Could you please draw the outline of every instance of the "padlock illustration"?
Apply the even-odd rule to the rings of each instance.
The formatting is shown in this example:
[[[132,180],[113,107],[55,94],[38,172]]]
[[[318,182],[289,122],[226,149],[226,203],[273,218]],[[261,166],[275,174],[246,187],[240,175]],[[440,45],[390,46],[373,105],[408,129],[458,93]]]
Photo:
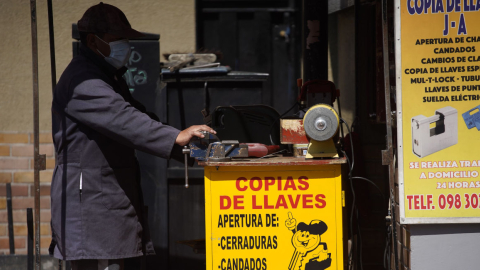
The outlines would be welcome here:
[[[413,117],[411,122],[412,134],[412,149],[414,154],[421,158],[429,155],[454,145],[458,143],[458,113],[456,109],[450,106],[449,106],[436,110],[434,116],[426,117],[423,115],[418,115]]]

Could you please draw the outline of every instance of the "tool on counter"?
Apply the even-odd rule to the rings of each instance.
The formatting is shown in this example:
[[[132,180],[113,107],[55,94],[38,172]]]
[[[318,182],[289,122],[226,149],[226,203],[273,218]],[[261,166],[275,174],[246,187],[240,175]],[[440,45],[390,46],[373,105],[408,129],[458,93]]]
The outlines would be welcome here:
[[[215,135],[205,131],[202,131],[205,137],[201,138],[196,137],[189,143],[188,147],[184,147],[183,153],[200,161],[215,161],[219,162],[230,161],[234,158],[261,157],[274,153],[280,149],[280,145],[266,145],[258,143],[240,143],[236,140],[221,140]]]
[[[340,91],[336,88],[334,83],[326,80],[313,80],[303,83],[303,79],[297,79],[297,85],[300,93],[297,99],[300,104],[300,111],[293,116],[281,119],[280,122],[280,136],[281,144],[292,145],[293,149],[292,152],[295,157],[316,158],[335,158],[339,157],[337,150],[336,143],[334,139],[341,128],[340,121],[341,117],[340,100]],[[338,113],[332,106],[336,100],[339,109]],[[341,133],[343,139],[343,129]]]
[[[183,68],[194,62],[195,62],[195,58],[191,58],[177,63],[176,63],[168,68],[170,72],[174,72]]]
[[[340,90],[336,89],[335,84],[327,80],[311,80],[304,83],[302,79],[298,79],[297,84],[299,91],[299,95],[297,100],[300,104],[300,110],[292,116],[280,119],[280,136],[281,144],[292,145],[292,152],[294,157],[304,157],[308,159],[315,158],[338,158],[337,145],[338,140],[334,140],[340,127],[343,139],[343,130],[340,123],[341,115],[340,98]],[[333,107],[334,101],[337,101],[338,109],[338,113]]]
[[[203,161],[207,160],[216,161],[230,161],[232,157],[248,157],[248,148],[244,145],[240,146],[239,142],[234,140],[222,141],[215,135],[208,132],[202,131],[205,137],[201,138],[195,137],[189,144],[189,152],[190,156],[198,160]]]
[[[195,65],[202,65],[216,62],[217,60],[217,56],[213,53],[185,53],[181,54],[169,54],[167,58],[170,63],[181,62],[186,61],[191,59],[195,59]]]
[[[338,133],[339,125],[340,125],[339,116],[332,106],[325,104],[319,104],[312,107],[307,111],[302,119],[281,119],[281,144],[293,144],[293,153],[295,157],[316,158],[338,158],[338,153],[333,138]]]
[[[236,140],[221,140],[215,135],[205,131],[202,131],[204,138],[200,138],[196,137],[189,142],[188,146],[184,146],[182,152],[185,156],[185,187],[188,188],[188,155],[193,158],[199,161],[224,162],[231,161],[236,158],[242,158],[255,157],[260,158],[275,153],[280,149],[280,145],[266,145],[258,143],[240,143]]]
[[[458,127],[457,118],[458,114],[456,109],[450,106],[448,106],[443,108],[436,110],[434,115],[428,118],[422,115],[419,115],[412,117],[412,152],[421,158],[439,151],[458,143]],[[435,126],[431,128],[431,124],[435,124]]]
[[[171,54],[167,57],[169,62],[165,64],[171,73],[181,69],[203,68],[210,67],[218,67],[221,63],[214,63],[217,59],[216,55],[211,53],[205,54],[195,54],[190,53],[186,54]]]
[[[303,119],[303,124],[306,135],[310,138],[306,158],[323,157],[336,158],[338,155],[333,138],[338,132],[339,126],[340,124],[338,115],[334,108],[325,104],[318,104],[308,110]]]
[[[205,131],[201,131],[205,138],[200,138],[196,137],[191,141],[190,141],[188,147],[187,145],[181,150],[184,155],[185,161],[185,188],[189,188],[188,179],[188,155],[198,159],[199,157],[203,158],[206,157],[206,150],[211,144],[219,141],[219,138],[215,135]]]
[[[462,116],[466,124],[468,129],[475,127],[478,129],[476,130],[480,130],[480,105],[462,114]]]

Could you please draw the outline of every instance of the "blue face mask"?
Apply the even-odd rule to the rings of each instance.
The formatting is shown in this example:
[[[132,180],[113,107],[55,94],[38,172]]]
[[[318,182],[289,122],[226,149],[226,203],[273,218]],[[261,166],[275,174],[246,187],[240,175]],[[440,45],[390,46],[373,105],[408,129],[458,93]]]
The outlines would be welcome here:
[[[103,42],[110,46],[110,55],[107,57],[102,54],[97,48],[97,50],[104,58],[107,62],[117,69],[119,69],[124,66],[125,66],[127,62],[130,57],[131,51],[131,47],[128,40],[126,39],[116,41],[108,43],[103,40],[97,36],[95,36]]]

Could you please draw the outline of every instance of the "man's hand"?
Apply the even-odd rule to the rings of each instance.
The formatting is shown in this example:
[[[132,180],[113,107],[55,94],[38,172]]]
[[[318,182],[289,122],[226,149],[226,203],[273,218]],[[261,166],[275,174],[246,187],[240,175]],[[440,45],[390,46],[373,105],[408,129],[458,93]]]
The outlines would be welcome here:
[[[175,141],[175,143],[181,146],[184,146],[188,144],[191,139],[195,136],[199,137],[200,138],[204,138],[204,135],[200,132],[202,131],[206,131],[213,134],[217,134],[216,133],[213,129],[206,125],[194,125],[180,132]]]

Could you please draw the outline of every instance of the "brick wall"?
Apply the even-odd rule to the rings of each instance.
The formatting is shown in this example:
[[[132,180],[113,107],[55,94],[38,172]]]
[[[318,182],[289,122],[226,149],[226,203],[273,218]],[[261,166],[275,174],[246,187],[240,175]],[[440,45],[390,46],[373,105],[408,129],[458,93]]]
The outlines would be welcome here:
[[[9,254],[8,221],[6,202],[6,183],[11,183],[12,191],[12,201],[15,244],[15,250],[16,254],[27,254],[27,237],[26,208],[34,208],[34,193],[33,180],[34,176],[33,167],[33,133],[0,133],[0,254]],[[40,231],[41,235],[40,244],[42,254],[47,254],[49,245],[51,240],[50,223],[50,185],[54,167],[55,165],[54,150],[51,133],[41,133],[39,141],[40,143],[40,154],[45,154],[47,158],[46,166],[46,170],[40,172],[41,197],[40,201],[41,225]]]

